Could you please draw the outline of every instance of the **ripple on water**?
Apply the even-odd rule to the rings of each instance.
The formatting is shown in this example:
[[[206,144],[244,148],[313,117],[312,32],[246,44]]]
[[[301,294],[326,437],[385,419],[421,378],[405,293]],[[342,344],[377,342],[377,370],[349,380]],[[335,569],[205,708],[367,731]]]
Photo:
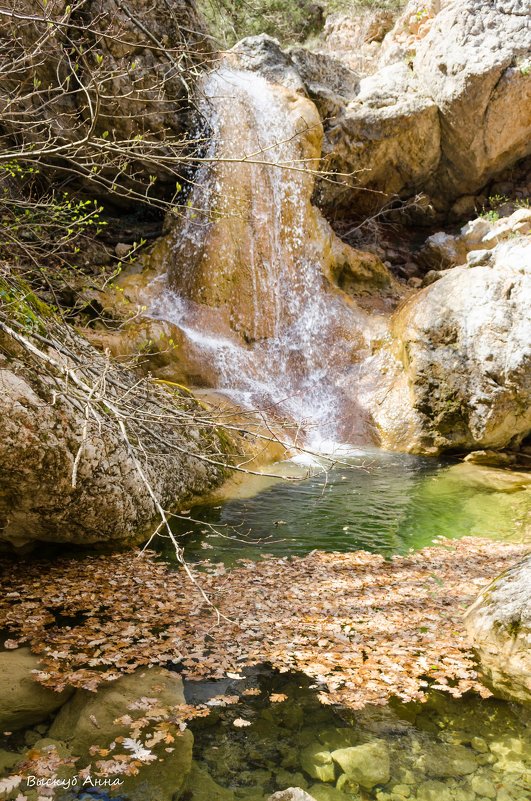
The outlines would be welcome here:
[[[249,498],[240,487],[239,496],[223,502],[195,507],[190,514],[197,522],[175,520],[175,532],[185,538],[187,557],[192,560],[208,558],[230,564],[239,558],[257,559],[264,552],[277,556],[302,555],[314,549],[345,551],[362,549],[388,556],[427,546],[439,537],[456,538],[474,536],[520,542],[528,541],[530,529],[531,487],[523,478],[520,484],[511,472],[403,455],[374,451],[350,458],[350,465],[337,466],[326,473],[316,472],[300,482],[264,481]]]

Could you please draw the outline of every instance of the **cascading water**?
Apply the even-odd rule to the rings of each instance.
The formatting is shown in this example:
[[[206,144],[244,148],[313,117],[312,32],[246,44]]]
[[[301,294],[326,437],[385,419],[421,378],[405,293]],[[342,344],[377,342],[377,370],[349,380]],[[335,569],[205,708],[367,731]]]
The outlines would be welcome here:
[[[328,440],[354,442],[367,441],[364,421],[350,392],[361,358],[368,353],[368,333],[376,323],[328,280],[332,261],[338,257],[335,235],[311,202],[314,181],[312,173],[320,157],[321,122],[311,101],[273,85],[257,74],[223,66],[209,76],[204,85],[203,111],[214,133],[206,158],[196,177],[186,217],[171,235],[165,249],[166,270],[163,287],[150,311],[152,316],[175,323],[183,334],[188,361],[203,381],[245,408],[259,409],[274,418],[293,421],[306,431],[306,442],[315,447]],[[339,245],[339,257],[343,259],[345,246]]]

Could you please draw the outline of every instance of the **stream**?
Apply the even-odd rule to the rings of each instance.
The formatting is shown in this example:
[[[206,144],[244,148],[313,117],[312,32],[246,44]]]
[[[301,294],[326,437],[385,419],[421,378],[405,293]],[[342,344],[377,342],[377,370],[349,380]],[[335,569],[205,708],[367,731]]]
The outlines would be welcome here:
[[[329,551],[367,550],[388,557],[429,546],[439,538],[482,537],[523,543],[529,532],[530,499],[528,490],[519,491],[509,472],[490,470],[472,465],[386,452],[373,449],[341,457],[341,464],[318,469],[286,461],[270,468],[272,473],[285,473],[292,480],[284,481],[267,477],[249,477],[234,490],[234,498],[195,507],[173,522],[174,533],[184,542],[187,558],[192,561],[208,559],[231,565],[239,558],[257,559],[266,554],[282,557],[305,554],[314,549]]]
[[[526,707],[470,693],[459,699],[432,689],[425,704],[393,701],[385,706],[369,706],[359,711],[324,706],[317,700],[317,688],[305,676],[272,672],[265,668],[246,671],[242,679],[188,684],[186,691],[190,702],[203,702],[221,693],[240,701],[212,711],[209,717],[192,723],[196,763],[189,785],[189,801],[264,801],[273,793],[288,787],[305,788],[316,801],[398,801],[409,798],[421,801],[524,801],[531,798],[531,714]],[[256,560],[269,553],[279,557],[304,554],[316,548],[331,551],[365,549],[388,557],[439,542],[444,537],[478,536],[515,542],[529,542],[529,490],[516,490],[509,472],[488,470],[472,465],[373,451],[357,451],[326,471],[313,469],[313,474],[298,481],[251,477],[237,488],[232,498],[195,507],[174,523],[174,530],[182,539],[188,559],[220,561],[229,567],[242,558]],[[378,761],[379,748],[390,765],[366,779],[366,787],[347,782],[329,758],[330,752],[364,744],[375,749],[372,759]],[[287,461],[274,467],[292,477],[305,468]]]

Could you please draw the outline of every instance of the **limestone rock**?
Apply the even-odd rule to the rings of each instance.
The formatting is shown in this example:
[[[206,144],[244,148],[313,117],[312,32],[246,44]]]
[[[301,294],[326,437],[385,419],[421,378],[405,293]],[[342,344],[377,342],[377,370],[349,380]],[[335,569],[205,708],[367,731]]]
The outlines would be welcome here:
[[[496,799],[497,795],[497,790],[494,784],[487,778],[483,776],[477,775],[472,778],[471,783],[471,789],[479,796],[483,798]]]
[[[370,407],[384,446],[416,452],[434,453],[451,448],[467,450],[500,449],[520,442],[531,429],[531,348],[529,340],[531,285],[531,242],[520,238],[498,245],[489,264],[470,267],[457,267],[444,273],[440,279],[411,298],[395,315],[391,322],[392,342],[377,354],[365,379],[364,400]]]
[[[166,414],[167,403],[180,413],[190,404],[189,409],[198,408],[193,400],[171,394],[152,383],[138,384],[138,375],[107,360],[74,331],[61,326],[55,332],[59,350],[53,351],[39,342],[34,345],[46,354],[36,358],[11,335],[1,333],[0,392],[0,539],[17,547],[35,540],[84,544],[108,541],[134,542],[146,535],[157,516],[153,500],[125,443],[116,420],[106,415],[101,403],[95,407],[102,416],[100,422],[93,418],[89,420],[86,439],[84,406],[63,370],[69,366],[80,380],[93,382],[96,376],[107,375],[110,399],[119,404],[119,397],[127,386],[133,406],[153,415]],[[223,471],[194,458],[193,454],[213,448],[219,453],[217,434],[192,426],[178,433],[172,423],[154,422],[153,417],[142,435],[152,455],[142,459],[144,473],[165,509],[187,496],[204,492],[222,479]],[[73,487],[73,468],[79,452],[77,479]],[[46,358],[53,359],[55,367],[46,368]],[[130,435],[136,423],[129,417]]]
[[[475,464],[496,467],[507,467],[513,465],[516,460],[516,455],[507,453],[501,451],[485,450],[480,450],[478,451],[473,451],[465,457],[464,461]]]
[[[477,757],[472,750],[460,745],[445,745],[434,745],[422,755],[419,761],[419,766],[427,775],[439,778],[452,778],[458,776],[464,776],[472,773],[477,769],[478,765]]]
[[[355,202],[358,213],[361,209],[368,212],[384,204],[390,196],[417,194],[437,168],[440,156],[440,132],[437,106],[405,63],[397,63],[361,80],[357,93],[326,126],[323,153],[327,167],[345,175],[354,173],[352,177],[344,178],[341,187],[325,182],[319,184],[319,202],[326,208],[348,212]]]
[[[316,801],[316,799],[304,790],[298,787],[292,787],[276,792],[269,797],[266,801]]]
[[[505,216],[497,219],[497,212],[493,218],[478,217],[465,224],[457,235],[450,234],[445,232],[438,232],[428,237],[418,254],[418,259],[424,267],[436,270],[444,270],[466,262],[470,266],[477,266],[481,264],[488,264],[493,260],[491,250],[503,241],[513,239],[517,236],[527,236],[531,231],[531,209],[520,208]]]
[[[321,784],[315,783],[310,788],[311,797],[317,801],[344,801],[348,797],[341,791],[329,784]],[[352,801],[357,801],[355,796]]]
[[[350,779],[368,790],[372,789],[375,785],[388,783],[390,776],[390,758],[387,744],[382,740],[333,751],[331,755],[333,759]]]
[[[446,477],[457,484],[465,485],[484,492],[491,492],[511,494],[520,492],[524,490],[531,490],[531,473],[522,471],[499,469],[465,460],[463,463],[452,465],[445,473]]]
[[[383,194],[373,198],[373,205],[384,205],[390,196],[410,197],[421,191],[428,195],[438,210],[446,210],[458,198],[474,195],[493,176],[525,156],[530,151],[531,101],[531,76],[528,66],[529,44],[528,20],[521,0],[506,0],[502,5],[476,0],[412,0],[382,44],[379,71],[362,80],[356,97],[338,109],[326,127],[324,149],[332,166],[346,173],[348,169],[363,170],[348,182],[350,188],[321,185],[322,201],[327,208],[348,213],[350,202],[369,206],[367,196],[361,189],[367,188]]]
[[[451,0],[409,0],[391,29],[384,39],[379,55],[379,65],[384,66],[402,60],[413,59],[418,46],[422,40],[428,33],[434,19],[444,5],[448,5]]]
[[[187,779],[186,790],[187,797],[192,801],[213,801],[214,798],[217,801],[234,801],[235,797],[234,792],[219,785],[209,774],[205,769],[201,767],[194,761]],[[295,798],[294,801],[299,801]]]
[[[44,687],[35,680],[32,671],[41,669],[39,659],[26,648],[19,648],[14,650],[0,652],[0,731],[21,729],[39,722],[46,718],[65,703],[72,694],[72,690],[68,690],[58,693]]]
[[[335,766],[330,751],[323,749],[322,745],[318,744],[314,744],[306,747],[301,753],[300,763],[302,768],[309,776],[322,782],[335,782]]]
[[[422,783],[418,786],[416,795],[417,801],[452,801],[455,797],[451,790],[445,782],[439,781],[431,780]]]
[[[529,38],[528,15],[521,0],[505,0],[501,3],[486,3],[481,0],[461,0],[446,4],[434,18],[426,35],[417,47],[413,69],[424,89],[435,102],[441,116],[441,161],[428,193],[446,203],[447,199],[475,192],[493,175],[526,155],[530,150],[531,102],[531,76],[525,66],[529,53]]]
[[[132,709],[130,705],[144,698],[155,699],[160,707],[167,709],[184,703],[182,681],[178,675],[162,668],[141,670],[126,675],[95,693],[78,689],[72,698],[60,711],[50,728],[49,735],[65,743],[73,755],[79,757],[78,768],[91,762],[90,747],[94,745],[106,748],[119,737],[131,737],[130,727],[116,721],[127,714],[134,719],[141,717],[146,711],[142,708]],[[148,797],[156,797],[158,801],[170,801],[182,791],[192,764],[192,751],[193,737],[189,729],[181,733],[178,726],[171,724],[168,731],[176,738],[172,744],[173,751],[168,753],[160,743],[152,748],[158,759],[143,766],[137,776],[126,778],[118,792],[133,801],[144,801]]]
[[[499,577],[481,593],[465,615],[465,623],[470,640],[478,654],[482,671],[488,684],[498,696],[524,702],[531,703],[531,555]]]
[[[320,50],[333,55],[350,68],[361,71],[366,74],[376,69],[380,52],[379,44],[393,27],[394,19],[392,12],[382,9],[371,8],[366,10],[360,9],[360,13],[331,13],[327,15],[319,46]]]

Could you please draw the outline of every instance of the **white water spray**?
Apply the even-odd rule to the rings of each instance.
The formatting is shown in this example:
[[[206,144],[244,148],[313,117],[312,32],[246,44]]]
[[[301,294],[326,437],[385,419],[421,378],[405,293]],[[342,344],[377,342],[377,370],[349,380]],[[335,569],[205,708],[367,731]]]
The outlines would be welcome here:
[[[325,264],[335,237],[311,201],[315,160],[308,162],[308,139],[321,139],[320,121],[311,102],[272,85],[255,73],[223,68],[211,74],[205,84],[203,110],[214,132],[206,159],[219,159],[218,163],[206,161],[197,173],[185,222],[172,234],[166,284],[149,312],[178,326],[185,338],[187,355],[209,384],[245,408],[260,409],[273,418],[292,421],[306,431],[306,443],[318,448],[326,440],[357,442],[365,440],[364,427],[352,396],[344,387],[353,385],[360,356],[368,346],[360,331],[368,329],[367,317],[325,277]]]

